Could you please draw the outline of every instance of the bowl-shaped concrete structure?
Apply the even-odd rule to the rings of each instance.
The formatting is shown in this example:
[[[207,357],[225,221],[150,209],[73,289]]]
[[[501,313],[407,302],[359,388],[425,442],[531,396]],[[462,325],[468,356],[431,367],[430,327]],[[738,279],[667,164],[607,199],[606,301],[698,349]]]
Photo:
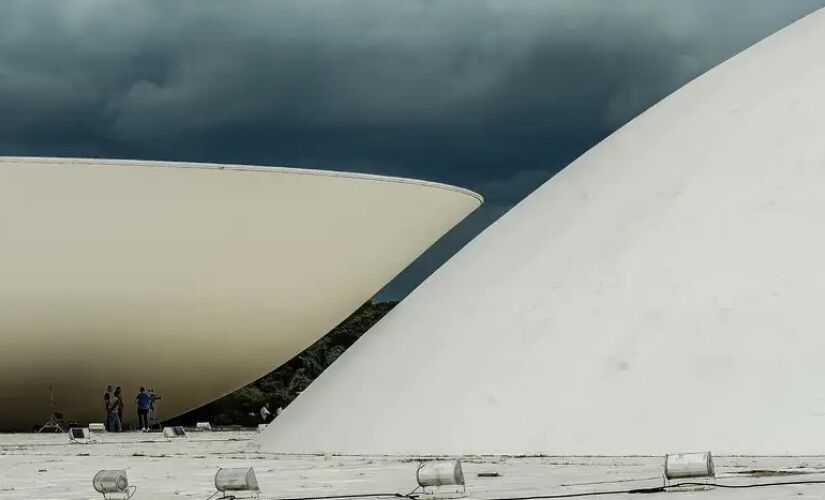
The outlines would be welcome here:
[[[422,252],[481,203],[474,193],[445,185],[388,177],[295,169],[129,161],[0,157],[0,429],[28,428],[49,418],[51,392],[56,410],[79,422],[104,420],[103,394],[107,383],[124,387],[128,420],[134,420],[134,396],[139,386],[153,387],[163,398],[157,409],[162,417],[171,417],[219,397],[272,370],[315,341],[363,303]]]

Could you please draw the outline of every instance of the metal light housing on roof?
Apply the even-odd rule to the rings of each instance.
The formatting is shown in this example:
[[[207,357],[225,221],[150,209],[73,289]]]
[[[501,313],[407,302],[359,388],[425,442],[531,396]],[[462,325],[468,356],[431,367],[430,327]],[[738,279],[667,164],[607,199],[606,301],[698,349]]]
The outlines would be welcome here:
[[[664,457],[664,467],[663,474],[666,486],[673,480],[682,481],[687,479],[702,480],[704,485],[710,486],[715,479],[715,468],[711,452],[697,452],[689,453],[669,454]]]
[[[171,427],[164,427],[163,432],[164,436],[168,438],[181,438],[186,437],[186,433],[185,429],[181,426],[175,426]]]
[[[89,428],[81,427],[71,427],[69,431],[68,435],[71,442],[85,444],[91,443],[91,437]]]
[[[136,490],[135,486],[130,487],[128,481],[126,470],[101,470],[93,477],[93,486],[95,490],[103,495],[104,499],[125,499],[127,500],[133,496]]]
[[[196,431],[210,431],[212,430],[211,425],[209,422],[197,422],[196,425]]]
[[[431,462],[422,462],[417,469],[416,478],[420,487],[451,485],[465,485],[464,477],[460,459]]]
[[[460,459],[455,459],[451,460],[443,460],[431,462],[421,462],[416,472],[416,479],[419,487],[427,494],[426,487],[434,487],[456,485],[462,486],[459,496],[464,496],[466,493],[466,486]],[[439,494],[439,497],[447,498],[449,497]],[[454,495],[448,498],[456,498]]]
[[[257,496],[260,490],[254,471],[253,467],[247,468],[219,468],[215,476],[214,482],[217,490],[225,494],[228,491],[251,491]]]

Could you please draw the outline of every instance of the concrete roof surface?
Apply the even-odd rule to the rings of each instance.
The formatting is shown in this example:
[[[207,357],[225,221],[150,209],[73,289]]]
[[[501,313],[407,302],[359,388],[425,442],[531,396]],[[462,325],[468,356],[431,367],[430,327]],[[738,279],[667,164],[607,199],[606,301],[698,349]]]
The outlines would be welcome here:
[[[213,477],[219,467],[254,467],[261,490],[261,498],[272,499],[377,493],[407,493],[415,487],[415,474],[418,462],[414,457],[363,457],[272,455],[252,451],[252,431],[189,433],[185,439],[167,440],[158,433],[94,434],[97,442],[87,445],[70,443],[67,434],[0,434],[0,496],[3,500],[62,499],[101,499],[91,486],[92,476],[101,469],[127,469],[130,484],[138,487],[134,499],[205,499],[214,492]],[[661,485],[662,457],[466,457],[463,462],[468,499],[490,499],[612,491]],[[740,484],[825,480],[825,457],[716,457],[718,484]],[[823,498],[825,483],[742,489],[724,489],[643,495],[644,498],[731,499]],[[641,498],[634,494],[600,495],[604,498]],[[477,477],[480,472],[498,472],[500,477]],[[444,487],[441,493],[451,493],[450,488]]]

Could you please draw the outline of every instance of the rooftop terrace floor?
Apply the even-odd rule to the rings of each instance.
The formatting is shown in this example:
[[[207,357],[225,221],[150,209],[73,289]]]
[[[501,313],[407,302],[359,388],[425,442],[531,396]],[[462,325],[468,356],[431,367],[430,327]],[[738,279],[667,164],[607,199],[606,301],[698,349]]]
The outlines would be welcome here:
[[[416,487],[415,474],[418,462],[415,458],[271,455],[256,453],[251,442],[253,431],[213,431],[188,434],[186,438],[170,440],[157,433],[95,434],[92,444],[70,443],[67,434],[0,434],[0,499],[97,499],[102,497],[92,488],[91,479],[100,469],[126,469],[130,484],[138,487],[134,499],[207,499],[214,491],[213,476],[219,467],[254,467],[263,499],[305,498],[344,495],[408,493]],[[493,499],[585,493],[602,493],[598,498],[648,498],[731,500],[743,499],[820,498],[825,497],[825,484],[797,484],[745,489],[717,488],[705,491],[667,492],[643,495],[623,493],[612,495],[603,492],[662,485],[660,457],[464,457],[463,466],[469,499]],[[825,481],[825,457],[716,457],[718,484],[735,485],[775,482]],[[485,472],[497,472],[499,477],[478,477]],[[443,494],[453,491],[445,487]]]

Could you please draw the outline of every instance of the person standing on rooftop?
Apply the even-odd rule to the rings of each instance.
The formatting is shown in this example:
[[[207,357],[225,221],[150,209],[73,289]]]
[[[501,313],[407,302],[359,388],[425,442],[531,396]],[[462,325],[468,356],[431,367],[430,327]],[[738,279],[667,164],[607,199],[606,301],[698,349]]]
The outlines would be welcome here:
[[[152,400],[152,398],[146,391],[144,387],[140,387],[140,390],[135,399],[137,408],[138,424],[143,432],[148,432],[149,426],[148,416]]]
[[[110,401],[113,396],[113,387],[110,385],[108,385],[103,397],[104,401],[104,409],[105,413],[104,418],[104,424],[107,431],[110,431],[109,424],[109,407]]]
[[[118,387],[108,400],[107,409],[107,419],[109,432],[122,432],[122,426],[119,414],[119,411],[122,406],[122,401],[120,397],[120,388]]]
[[[121,432],[122,430],[123,416],[123,412],[124,404],[122,396],[122,391],[120,386],[117,386],[114,394],[118,401],[117,402],[118,419],[121,426]]]
[[[266,423],[270,421],[271,413],[269,410],[269,403],[265,403],[263,407],[259,410],[260,416],[263,422]]]

